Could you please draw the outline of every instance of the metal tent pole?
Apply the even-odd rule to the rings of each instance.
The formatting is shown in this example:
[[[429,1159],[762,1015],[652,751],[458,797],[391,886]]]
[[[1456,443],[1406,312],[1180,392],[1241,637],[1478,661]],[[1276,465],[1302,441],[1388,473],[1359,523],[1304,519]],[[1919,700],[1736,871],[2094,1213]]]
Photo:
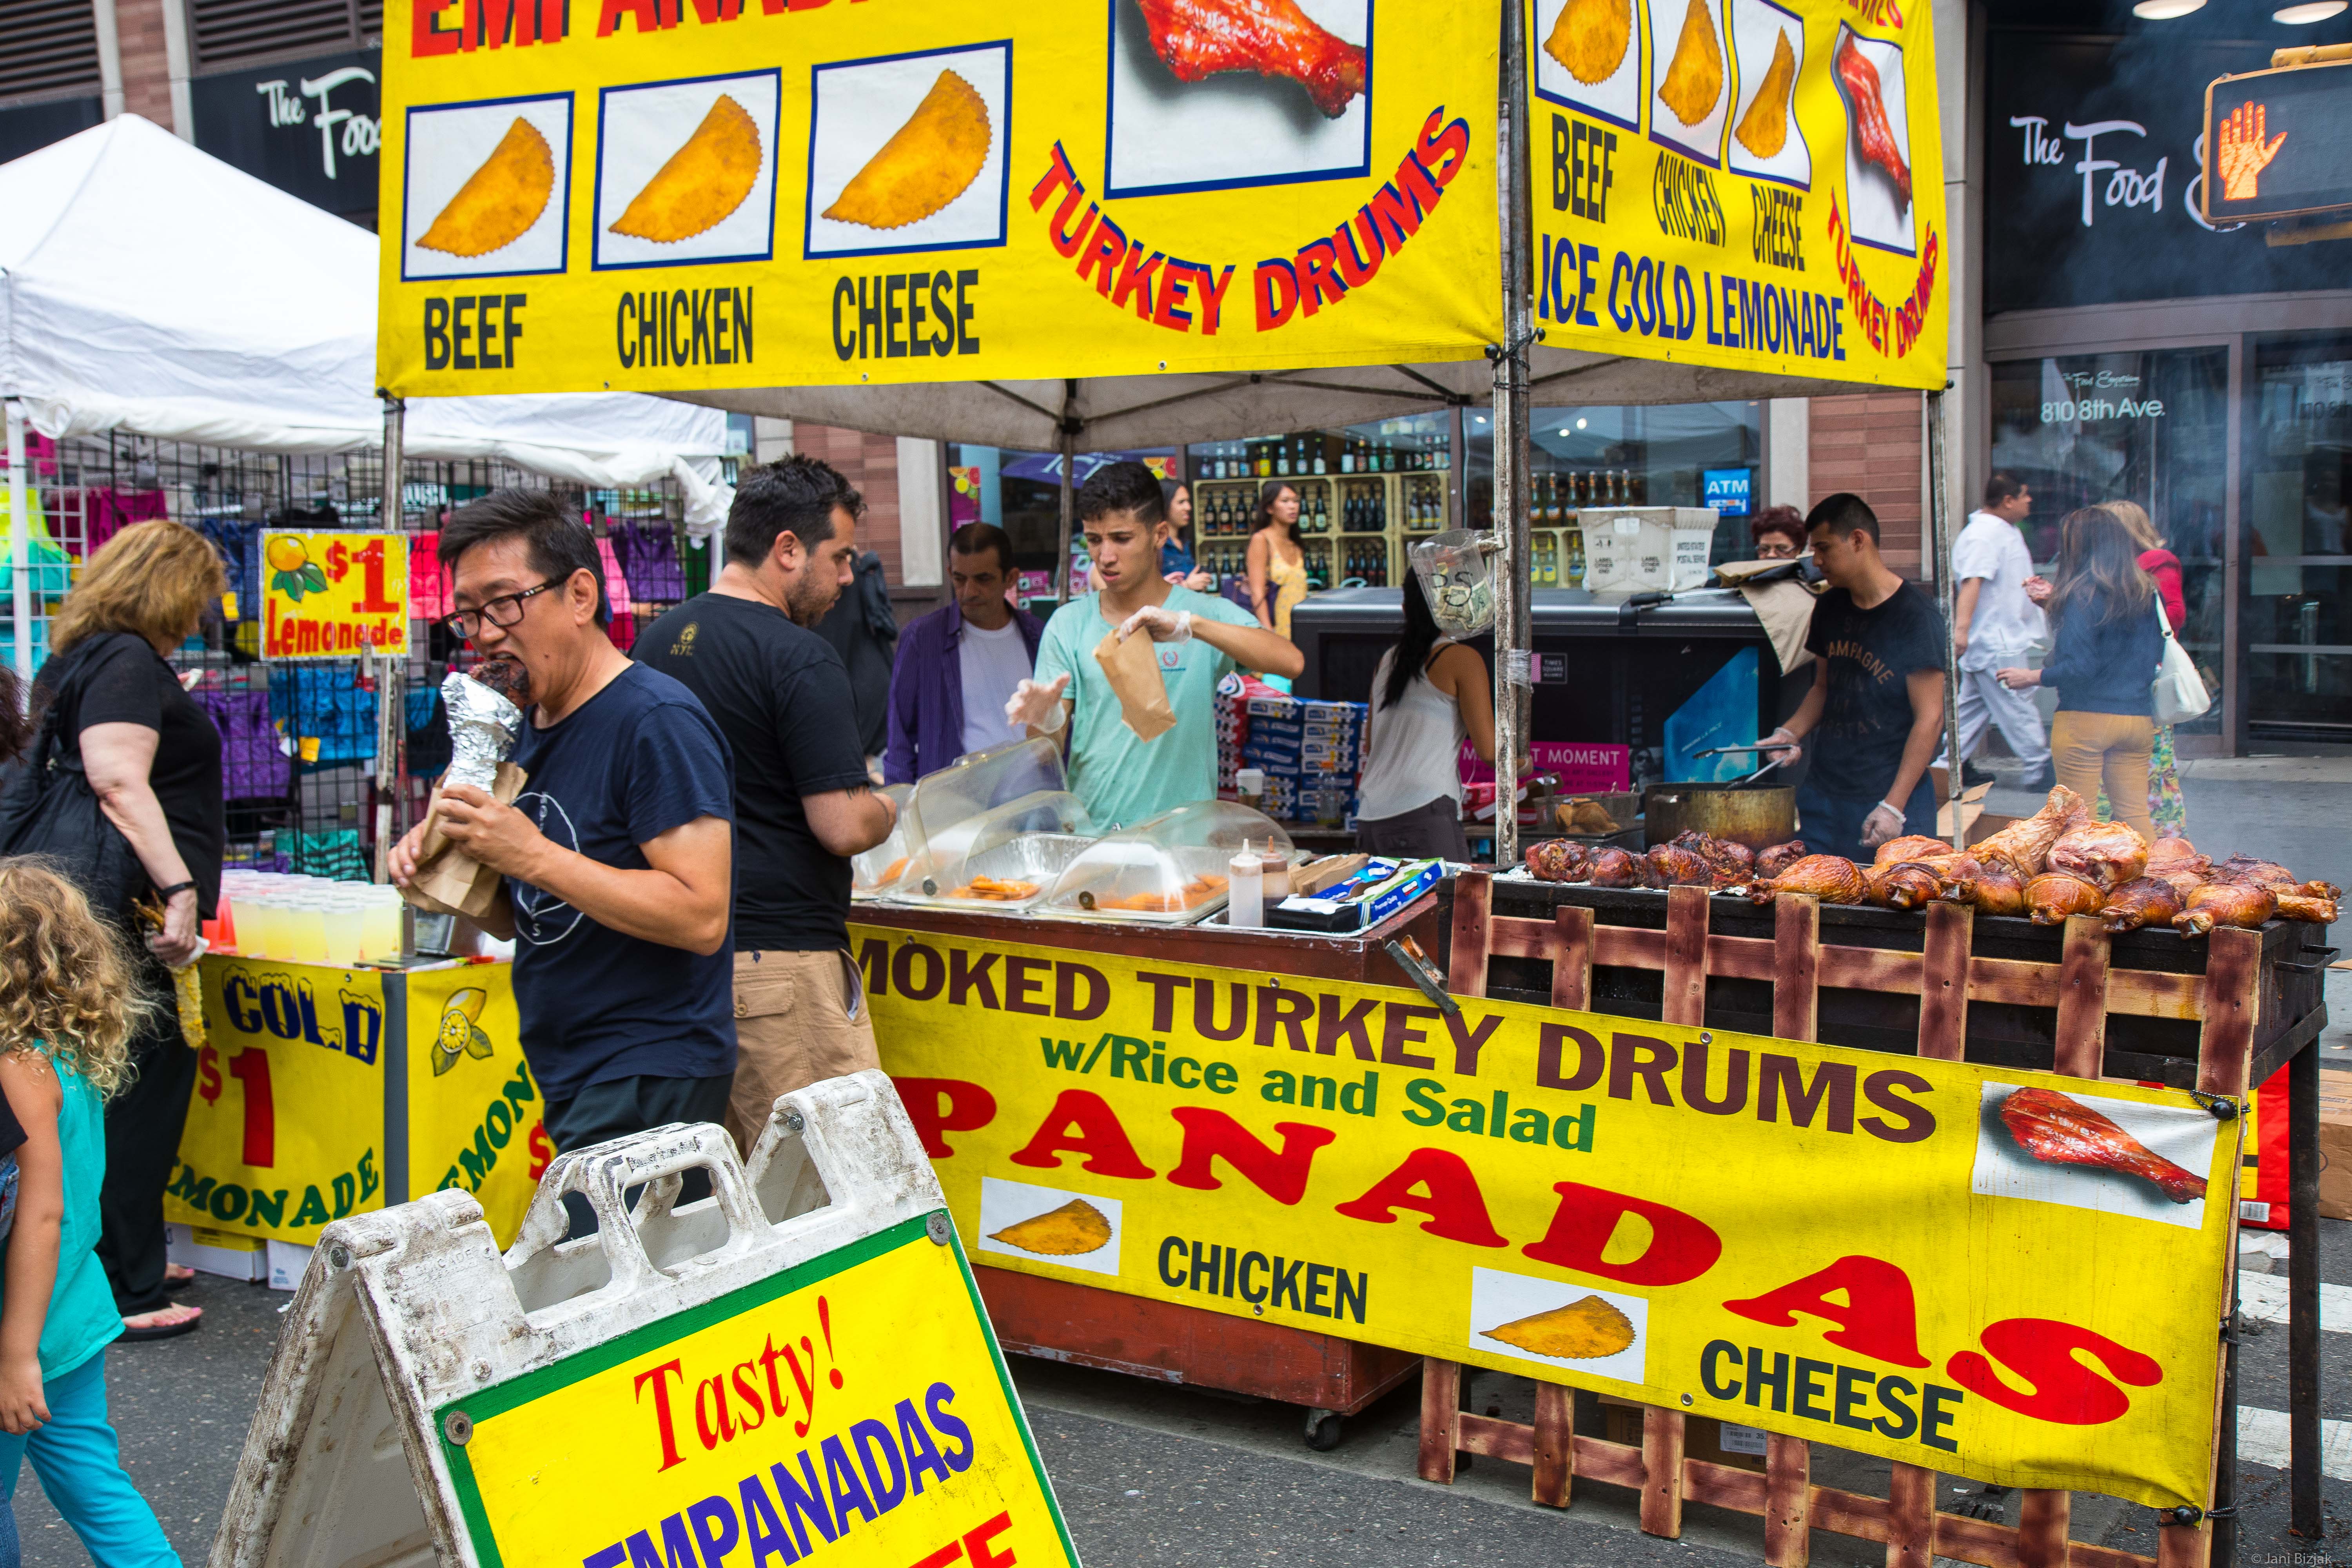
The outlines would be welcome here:
[[[2323,1394],[2322,1312],[2318,1226],[2319,1177],[2323,1162],[2319,1148],[2320,1046],[2316,1039],[2305,1044],[2291,1060],[2289,1077],[2289,1368],[2293,1391],[2290,1403],[2290,1527],[2302,1540],[2317,1541],[2326,1535],[2322,1491]],[[2234,1479],[2232,1464],[2224,1472]]]
[[[1507,868],[1518,861],[1517,759],[1528,748],[1531,700],[1529,584],[1527,575],[1529,544],[1526,499],[1529,424],[1527,354],[1534,339],[1529,250],[1531,227],[1526,183],[1528,110],[1525,8],[1516,0],[1502,5],[1496,174],[1502,243],[1505,342],[1494,354],[1494,529],[1499,547],[1493,561],[1496,616],[1495,640],[1496,800],[1495,861]]]
[[[30,510],[23,403],[12,396],[5,401],[5,432],[12,572],[11,611],[13,617],[12,664],[20,679],[28,684],[32,678],[32,591],[29,514]]]
[[[1957,593],[1952,556],[1947,489],[1947,453],[1944,417],[1944,391],[1935,390],[1926,393],[1928,457],[1929,511],[1929,563],[1935,574],[1938,607],[1947,629],[1944,665],[1945,752],[1948,761],[1947,793],[1952,807],[1952,841],[1956,848],[1966,847],[1966,832],[1961,809],[1963,759],[1959,756],[1958,691],[1958,658],[1954,643]]]
[[[1074,586],[1070,580],[1070,552],[1075,519],[1075,490],[1074,469],[1076,437],[1079,427],[1074,413],[1077,381],[1074,378],[1066,378],[1062,414],[1057,425],[1059,447],[1058,541],[1055,566],[1056,605],[1067,603]]]
[[[379,725],[375,816],[376,848],[374,879],[380,883],[388,881],[387,858],[390,847],[406,829],[404,775],[404,709],[405,658],[396,655],[383,659],[378,681]],[[398,398],[383,397],[383,471],[378,528],[388,534],[404,531],[402,468],[404,445],[404,401]]]

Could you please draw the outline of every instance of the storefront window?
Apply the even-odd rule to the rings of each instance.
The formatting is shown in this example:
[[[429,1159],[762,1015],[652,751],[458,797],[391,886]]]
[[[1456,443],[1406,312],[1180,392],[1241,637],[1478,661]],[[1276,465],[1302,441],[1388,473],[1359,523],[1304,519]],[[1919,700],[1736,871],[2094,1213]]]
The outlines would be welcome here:
[[[1336,429],[1192,446],[1187,456],[1193,490],[1195,547],[1201,567],[1226,578],[1242,577],[1260,491],[1268,482],[1286,482],[1299,495],[1301,544],[1310,589],[1356,584],[1380,586],[1400,582],[1410,541],[1457,526],[1452,413],[1404,416]]]
[[[975,521],[1003,528],[1012,539],[1023,598],[1050,597],[1059,521],[1060,457],[1055,454],[966,444],[950,444],[946,451],[950,468],[950,529]],[[1116,460],[1142,460],[1164,475],[1173,472],[1174,448],[1077,454],[1074,467],[1074,482],[1080,484],[1097,468]],[[1072,558],[1083,563],[1084,550],[1078,521],[1073,517]],[[1083,564],[1073,580],[1083,589]]]
[[[2245,595],[2240,629],[2246,659],[2246,728],[2250,740],[2352,741],[2352,618],[2344,599],[2352,580],[2352,537],[2347,537],[2347,500],[2352,500],[2352,340],[2330,337],[2257,343],[2247,387],[2245,517],[2242,560]]]
[[[1530,418],[1530,506],[1536,584],[1569,586],[1579,577],[1572,537],[1553,538],[1550,531],[1569,526],[1580,507],[1609,505],[1716,506],[1721,513],[1711,560],[1746,559],[1749,553],[1747,525],[1762,454],[1761,405],[1752,401],[1685,405],[1536,408]],[[1479,526],[1490,526],[1493,504],[1492,432],[1486,416],[1473,414],[1465,421],[1465,509]]]
[[[2056,556],[2059,521],[2073,510],[2107,500],[2130,500],[2145,508],[2169,548],[2180,559],[2189,626],[2181,637],[2212,692],[2221,691],[2225,617],[2223,565],[2227,460],[2228,350],[2216,346],[2064,356],[1993,364],[1991,468],[2015,474],[2032,492],[2033,507],[2022,528],[2035,561],[2047,564]],[[2203,719],[2179,728],[2183,732],[2219,734],[2222,717],[2219,702]]]

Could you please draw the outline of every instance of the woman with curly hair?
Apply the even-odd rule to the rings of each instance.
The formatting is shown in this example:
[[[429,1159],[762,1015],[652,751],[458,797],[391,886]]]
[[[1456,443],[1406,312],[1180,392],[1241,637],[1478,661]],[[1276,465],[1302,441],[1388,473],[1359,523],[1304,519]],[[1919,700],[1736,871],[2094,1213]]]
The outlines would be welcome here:
[[[79,889],[36,859],[0,860],[0,1089],[23,1138],[0,1182],[0,1215],[13,1205],[0,1279],[0,1495],[13,1494],[21,1462],[29,1456],[47,1496],[75,1530],[93,1562],[111,1568],[179,1563],[153,1514],[122,1469],[107,1408],[103,1352],[125,1329],[96,1249],[100,1231],[100,1195],[106,1165],[103,1103],[128,1081],[131,1043],[145,1005],[132,980],[132,959],[120,933],[94,915]],[[13,1510],[0,1502],[0,1563],[20,1561]]]

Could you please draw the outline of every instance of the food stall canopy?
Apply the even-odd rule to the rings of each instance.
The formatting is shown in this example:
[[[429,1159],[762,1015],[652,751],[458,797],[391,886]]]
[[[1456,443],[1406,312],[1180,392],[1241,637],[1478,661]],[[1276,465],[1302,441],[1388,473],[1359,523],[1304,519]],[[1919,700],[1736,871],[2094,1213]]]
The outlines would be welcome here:
[[[135,115],[128,114],[0,166],[0,394],[23,399],[29,425],[54,438],[118,430],[164,439],[288,453],[362,450],[383,442],[384,413],[375,395],[376,239],[366,231],[253,178]],[[727,434],[721,415],[631,394],[420,400],[406,417],[406,456],[429,459],[495,458],[560,479],[603,488],[677,476],[693,502],[725,510],[718,467]]]
[[[776,386],[671,393],[667,396],[739,412],[804,420],[871,433],[1037,450],[1055,449],[1065,412],[1076,423],[1076,444],[1085,449],[1134,449],[1346,426],[1457,405],[1486,406],[1492,395],[1493,368],[1483,360],[1236,374],[1197,374],[866,386]],[[1742,371],[1586,351],[1556,349],[1538,342],[1530,352],[1529,389],[1544,405],[1656,405],[1852,394],[1854,384],[1835,379]]]

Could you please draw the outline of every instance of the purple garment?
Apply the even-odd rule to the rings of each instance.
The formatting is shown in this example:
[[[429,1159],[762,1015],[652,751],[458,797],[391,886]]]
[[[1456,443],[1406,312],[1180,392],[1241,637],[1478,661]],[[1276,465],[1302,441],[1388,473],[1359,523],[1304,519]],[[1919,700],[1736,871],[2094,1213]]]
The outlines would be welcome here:
[[[623,571],[631,584],[634,598],[662,604],[677,603],[688,597],[684,574],[677,556],[675,531],[666,522],[651,524],[614,521],[608,531]]]
[[[889,689],[888,738],[884,758],[887,783],[911,783],[926,773],[948,766],[961,755],[964,723],[960,654],[963,621],[959,606],[952,603],[915,621],[901,633]],[[1037,617],[1016,606],[1013,612],[1033,667],[1044,626]]]
[[[225,800],[282,800],[289,795],[293,762],[280,748],[278,732],[271,721],[269,692],[265,689],[214,689],[200,686],[193,694],[221,733]]]
[[[131,492],[100,487],[87,491],[84,559],[93,554],[122,529],[137,522],[166,517],[167,513],[166,497],[161,489]]]

